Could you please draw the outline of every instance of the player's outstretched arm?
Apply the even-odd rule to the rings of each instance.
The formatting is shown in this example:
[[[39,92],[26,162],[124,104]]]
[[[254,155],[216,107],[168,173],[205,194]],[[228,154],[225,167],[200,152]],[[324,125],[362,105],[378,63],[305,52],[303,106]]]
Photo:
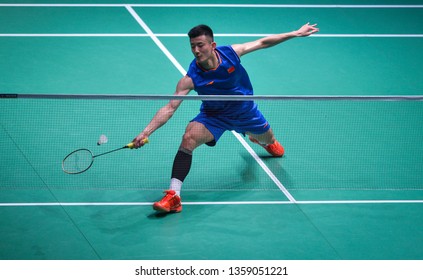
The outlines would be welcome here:
[[[150,122],[137,137],[134,138],[132,142],[135,148],[139,148],[145,144],[145,140],[156,130],[165,124],[173,115],[178,108],[182,101],[183,100],[171,100],[164,106],[158,110]],[[193,83],[191,78],[185,75],[178,83],[174,95],[186,95],[194,88]]]
[[[231,45],[239,57],[248,53],[265,48],[271,47],[296,37],[303,37],[308,36],[315,33],[319,31],[316,24],[311,24],[307,23],[297,30],[291,32],[272,35],[253,41],[241,44],[237,44]]]

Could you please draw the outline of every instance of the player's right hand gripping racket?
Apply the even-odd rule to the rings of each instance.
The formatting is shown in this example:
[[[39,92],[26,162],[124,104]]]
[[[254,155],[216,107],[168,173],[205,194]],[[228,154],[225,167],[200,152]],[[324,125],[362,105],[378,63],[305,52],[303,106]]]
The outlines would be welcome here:
[[[83,149],[78,149],[72,152],[65,157],[62,162],[62,169],[65,173],[70,174],[79,174],[84,172],[88,170],[93,164],[95,158],[104,155],[124,149],[134,149],[134,145],[132,142],[122,147],[110,151],[95,155],[88,149],[82,148]],[[149,142],[147,138],[142,142],[145,144]]]

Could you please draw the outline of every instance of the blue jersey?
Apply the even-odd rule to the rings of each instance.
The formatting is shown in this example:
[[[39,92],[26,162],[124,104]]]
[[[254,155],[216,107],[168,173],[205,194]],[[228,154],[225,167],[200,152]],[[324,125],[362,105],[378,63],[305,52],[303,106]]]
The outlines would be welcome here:
[[[215,49],[219,64],[217,68],[209,70],[204,70],[197,63],[195,59],[191,62],[187,75],[192,79],[194,86],[194,90],[200,95],[253,95],[253,88],[248,75],[246,71],[240,62],[240,59],[231,46],[220,46]],[[216,115],[227,116],[238,116],[243,113],[256,109],[256,104],[252,101],[203,101],[201,108],[201,112],[205,113],[212,116]]]

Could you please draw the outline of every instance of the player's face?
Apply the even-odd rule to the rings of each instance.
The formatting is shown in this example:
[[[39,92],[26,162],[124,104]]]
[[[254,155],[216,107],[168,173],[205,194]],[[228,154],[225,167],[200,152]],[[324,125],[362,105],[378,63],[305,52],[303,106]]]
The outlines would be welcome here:
[[[216,46],[216,42],[212,42],[211,38],[204,35],[203,35],[190,39],[191,49],[191,50],[195,57],[198,63],[202,64],[207,62],[214,54],[214,50]]]

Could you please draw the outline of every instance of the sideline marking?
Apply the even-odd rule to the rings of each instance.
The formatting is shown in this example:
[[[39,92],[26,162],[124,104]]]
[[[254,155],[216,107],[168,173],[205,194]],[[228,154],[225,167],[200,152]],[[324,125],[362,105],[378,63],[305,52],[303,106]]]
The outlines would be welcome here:
[[[317,201],[297,201],[293,202],[289,201],[231,201],[209,202],[184,202],[183,205],[292,205],[296,204],[311,205],[326,205],[331,204],[335,205],[344,204],[419,204],[423,203],[423,200],[332,200],[324,201],[321,200]],[[65,206],[138,206],[151,206],[154,202],[62,202],[46,202],[44,203],[40,202],[38,203],[0,203],[0,207],[35,207],[58,206],[62,207]]]
[[[1,33],[0,37],[153,37],[187,37],[187,34],[177,33],[147,34],[137,33]],[[307,37],[334,38],[423,38],[423,34],[313,34]],[[215,34],[214,37],[265,37],[273,34],[253,34],[242,33],[234,34],[224,33],[222,34]]]

